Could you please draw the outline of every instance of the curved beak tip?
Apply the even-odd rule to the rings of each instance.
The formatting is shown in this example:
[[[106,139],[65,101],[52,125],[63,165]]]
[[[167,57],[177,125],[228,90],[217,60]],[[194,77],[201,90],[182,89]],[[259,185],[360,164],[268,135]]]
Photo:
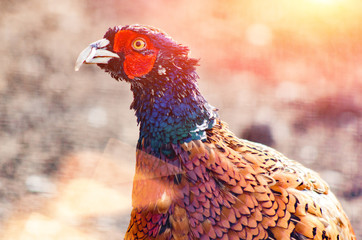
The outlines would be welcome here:
[[[83,63],[79,64],[76,64],[74,68],[75,71],[79,71],[79,70]]]
[[[107,64],[110,59],[115,58],[119,58],[118,54],[115,53],[105,49],[103,48],[105,47],[109,44],[109,40],[105,39],[101,39],[91,44],[80,53],[77,59],[74,67],[75,71],[79,71],[80,67],[84,64]]]

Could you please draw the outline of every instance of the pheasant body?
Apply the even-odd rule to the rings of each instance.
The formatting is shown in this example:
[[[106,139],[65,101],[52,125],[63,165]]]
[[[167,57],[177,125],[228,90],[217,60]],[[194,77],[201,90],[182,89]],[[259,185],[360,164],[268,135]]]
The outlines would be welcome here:
[[[164,33],[156,29],[137,25],[111,28],[105,35],[105,39],[93,44],[81,54],[77,62],[77,66],[83,63],[96,63],[118,80],[124,80],[130,83],[134,98],[131,108],[135,110],[140,129],[136,158],[136,172],[133,185],[131,218],[125,239],[272,239],[355,239],[353,230],[340,204],[317,173],[286,157],[269,147],[237,138],[219,118],[214,107],[208,104],[198,89],[195,68],[197,60],[188,57],[188,48],[178,44]]]

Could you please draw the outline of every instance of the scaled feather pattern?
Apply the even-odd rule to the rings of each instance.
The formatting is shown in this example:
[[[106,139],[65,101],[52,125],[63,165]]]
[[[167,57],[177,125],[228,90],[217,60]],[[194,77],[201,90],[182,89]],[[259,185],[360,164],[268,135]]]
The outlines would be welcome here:
[[[95,63],[117,80],[122,80],[130,83],[134,98],[131,108],[135,111],[140,130],[136,156],[136,172],[133,183],[131,220],[125,238],[129,240],[144,239],[184,240],[191,239],[231,239],[272,239],[281,240],[288,239],[303,240],[307,239],[334,240],[356,239],[350,223],[340,204],[327,185],[317,173],[286,157],[272,148],[260,144],[237,138],[219,117],[216,109],[207,102],[198,88],[196,68],[198,60],[188,57],[189,49],[175,41],[165,33],[153,27],[137,25],[110,28],[101,40],[92,45],[79,56],[76,67],[78,70],[82,63],[88,64]]]

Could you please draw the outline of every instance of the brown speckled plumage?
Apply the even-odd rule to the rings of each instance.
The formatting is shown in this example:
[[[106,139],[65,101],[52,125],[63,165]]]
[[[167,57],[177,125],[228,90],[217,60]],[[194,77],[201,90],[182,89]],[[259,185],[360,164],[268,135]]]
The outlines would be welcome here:
[[[173,163],[162,161],[139,150],[137,156],[137,164],[133,195],[133,208],[131,222],[125,239],[269,239],[355,239],[352,228],[340,205],[325,183],[318,174],[296,162],[287,158],[278,152],[263,145],[236,138],[220,120],[208,133],[205,141],[197,140],[182,144],[177,150],[179,154]]]

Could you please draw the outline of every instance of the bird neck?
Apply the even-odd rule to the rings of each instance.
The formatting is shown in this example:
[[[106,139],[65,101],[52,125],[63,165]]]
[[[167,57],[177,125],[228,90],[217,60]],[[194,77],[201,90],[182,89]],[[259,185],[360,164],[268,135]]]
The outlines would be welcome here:
[[[140,129],[139,144],[143,143],[144,147],[150,147],[154,152],[158,152],[165,144],[176,144],[198,139],[204,139],[206,135],[205,131],[213,126],[217,115],[213,107],[209,105],[199,91],[196,80],[199,76],[193,71],[189,74],[173,72],[169,72],[169,74],[158,74],[151,79],[143,80],[141,86],[140,82],[136,82],[131,85],[131,89],[134,95],[134,100],[131,106],[135,111]]]

